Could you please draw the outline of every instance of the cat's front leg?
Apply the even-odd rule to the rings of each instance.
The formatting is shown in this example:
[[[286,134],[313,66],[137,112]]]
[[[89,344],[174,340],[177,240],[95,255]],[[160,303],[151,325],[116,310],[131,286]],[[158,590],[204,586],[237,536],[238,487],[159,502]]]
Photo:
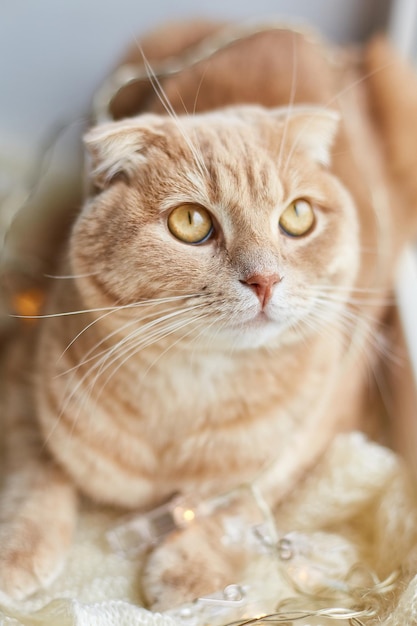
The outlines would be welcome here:
[[[148,605],[154,610],[166,610],[222,590],[228,585],[239,583],[244,579],[246,570],[253,558],[253,549],[259,549],[256,528],[265,523],[265,516],[251,490],[243,487],[223,497],[196,503],[194,513],[196,517],[187,526],[168,535],[162,543],[153,550],[146,563],[143,574],[143,589]]]
[[[33,370],[29,356],[33,351],[32,343],[27,344],[24,337],[11,348],[5,372],[6,389],[2,427],[4,434],[3,479],[0,490],[0,591],[15,599],[21,599],[46,586],[55,578],[62,566],[73,536],[77,515],[77,496],[75,487],[47,451],[36,420],[32,392]]]
[[[43,464],[40,460],[8,477],[1,497],[0,510],[0,590],[12,599],[21,599],[50,584],[62,568],[66,554],[71,543],[77,515],[77,495],[74,487],[60,469],[52,461],[46,460]]]
[[[247,554],[238,546],[226,546],[222,541],[224,527],[221,517],[204,519],[186,529],[173,533],[151,553],[145,566],[143,577],[143,589],[148,606],[153,610],[160,611],[174,608],[182,604],[223,589],[229,584],[239,582],[247,563]]]

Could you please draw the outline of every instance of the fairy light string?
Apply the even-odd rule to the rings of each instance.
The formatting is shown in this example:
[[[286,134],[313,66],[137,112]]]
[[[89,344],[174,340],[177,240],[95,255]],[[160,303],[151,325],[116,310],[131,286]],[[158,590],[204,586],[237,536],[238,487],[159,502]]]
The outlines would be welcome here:
[[[341,555],[346,547],[346,540],[327,533],[319,533],[323,543],[314,547],[315,533],[280,533],[273,513],[258,487],[248,483],[219,497],[203,500],[197,498],[180,496],[148,513],[131,516],[108,531],[107,538],[112,549],[126,558],[135,558],[158,545],[171,533],[184,531],[192,524],[198,524],[201,518],[220,513],[227,516],[228,506],[249,496],[253,499],[259,513],[257,523],[247,522],[246,542],[243,547],[256,559],[257,555],[269,553],[278,575],[277,584],[281,579],[292,592],[290,597],[275,602],[275,612],[265,614],[264,608],[266,600],[270,604],[272,590],[268,588],[266,598],[263,583],[245,582],[228,585],[225,589],[207,597],[198,598],[193,602],[164,612],[188,626],[199,626],[206,623],[216,626],[232,623],[241,626],[270,622],[289,626],[313,617],[329,621],[343,621],[354,626],[364,626],[382,614],[387,597],[397,591],[402,572],[397,569],[382,581],[367,565],[356,562],[343,573],[335,573],[334,568],[326,562],[326,554],[320,559],[320,553],[325,551],[327,538],[332,538],[327,547],[334,552],[339,541]],[[305,550],[305,545],[308,541],[315,550]],[[226,530],[219,544],[228,539]],[[249,532],[257,542],[248,541]],[[235,542],[242,542],[242,536],[238,536]],[[279,598],[279,590],[277,586],[276,593]]]

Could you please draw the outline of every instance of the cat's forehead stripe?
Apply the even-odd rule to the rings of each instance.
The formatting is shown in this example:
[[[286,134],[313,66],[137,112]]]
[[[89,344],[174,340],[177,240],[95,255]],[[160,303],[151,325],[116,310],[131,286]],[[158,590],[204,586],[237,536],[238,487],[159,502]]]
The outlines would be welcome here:
[[[237,127],[217,129],[217,133],[203,128],[192,134],[195,146],[204,163],[204,171],[197,167],[192,172],[188,171],[186,176],[193,181],[194,190],[198,190],[204,201],[212,204],[237,203],[252,204],[261,201],[276,201],[280,188],[278,172],[278,166],[272,155],[268,155],[264,148],[254,139],[256,136],[251,128],[246,129],[248,137],[244,136],[243,125]]]

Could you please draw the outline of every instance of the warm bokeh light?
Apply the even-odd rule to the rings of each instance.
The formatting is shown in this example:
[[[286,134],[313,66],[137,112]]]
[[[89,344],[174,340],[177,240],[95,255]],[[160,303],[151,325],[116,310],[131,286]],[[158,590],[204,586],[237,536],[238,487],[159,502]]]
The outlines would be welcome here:
[[[35,321],[33,318],[39,315],[44,301],[44,293],[39,289],[34,288],[14,294],[12,298],[12,303],[13,309],[17,315],[22,317],[31,322]]]

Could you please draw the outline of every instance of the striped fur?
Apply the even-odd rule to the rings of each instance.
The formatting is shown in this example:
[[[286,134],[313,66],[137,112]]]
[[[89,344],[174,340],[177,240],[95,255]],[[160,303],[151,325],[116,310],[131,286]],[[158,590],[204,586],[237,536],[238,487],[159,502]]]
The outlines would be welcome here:
[[[53,282],[39,329],[19,341],[9,369],[10,390],[7,403],[7,477],[2,499],[0,538],[0,588],[19,598],[46,584],[60,567],[76,521],[77,491],[102,504],[133,510],[152,507],[179,491],[208,497],[252,480],[275,462],[276,482],[266,496],[273,505],[295,486],[336,432],[364,425],[370,393],[369,370],[379,358],[378,328],[386,313],[395,259],[407,236],[391,237],[396,225],[390,210],[395,186],[380,155],[381,135],[369,118],[366,87],[361,69],[348,59],[339,74],[318,46],[295,34],[261,34],[166,82],[164,88],[174,110],[160,111],[161,92],[147,101],[151,114],[95,128],[85,136],[91,164],[90,179],[96,193],[87,199],[73,228],[59,272],[71,278]],[[155,607],[206,591],[207,579],[223,585],[231,575],[229,566],[210,579],[210,566],[220,568],[218,556],[211,558],[212,533],[220,532],[218,520],[207,524],[210,540],[203,549],[206,577],[194,578],[199,531],[168,544],[165,570],[159,551],[146,568],[147,596]],[[188,245],[174,238],[166,225],[171,210],[185,202],[204,207],[212,217],[215,234],[203,245]],[[280,215],[298,198],[306,198],[314,208],[315,227],[303,237],[289,237],[279,228]],[[249,280],[277,276],[264,305]],[[296,50],[299,70],[297,78],[288,63],[288,50]],[[235,81],[244,56],[248,70]],[[180,114],[183,106],[202,113]]]

